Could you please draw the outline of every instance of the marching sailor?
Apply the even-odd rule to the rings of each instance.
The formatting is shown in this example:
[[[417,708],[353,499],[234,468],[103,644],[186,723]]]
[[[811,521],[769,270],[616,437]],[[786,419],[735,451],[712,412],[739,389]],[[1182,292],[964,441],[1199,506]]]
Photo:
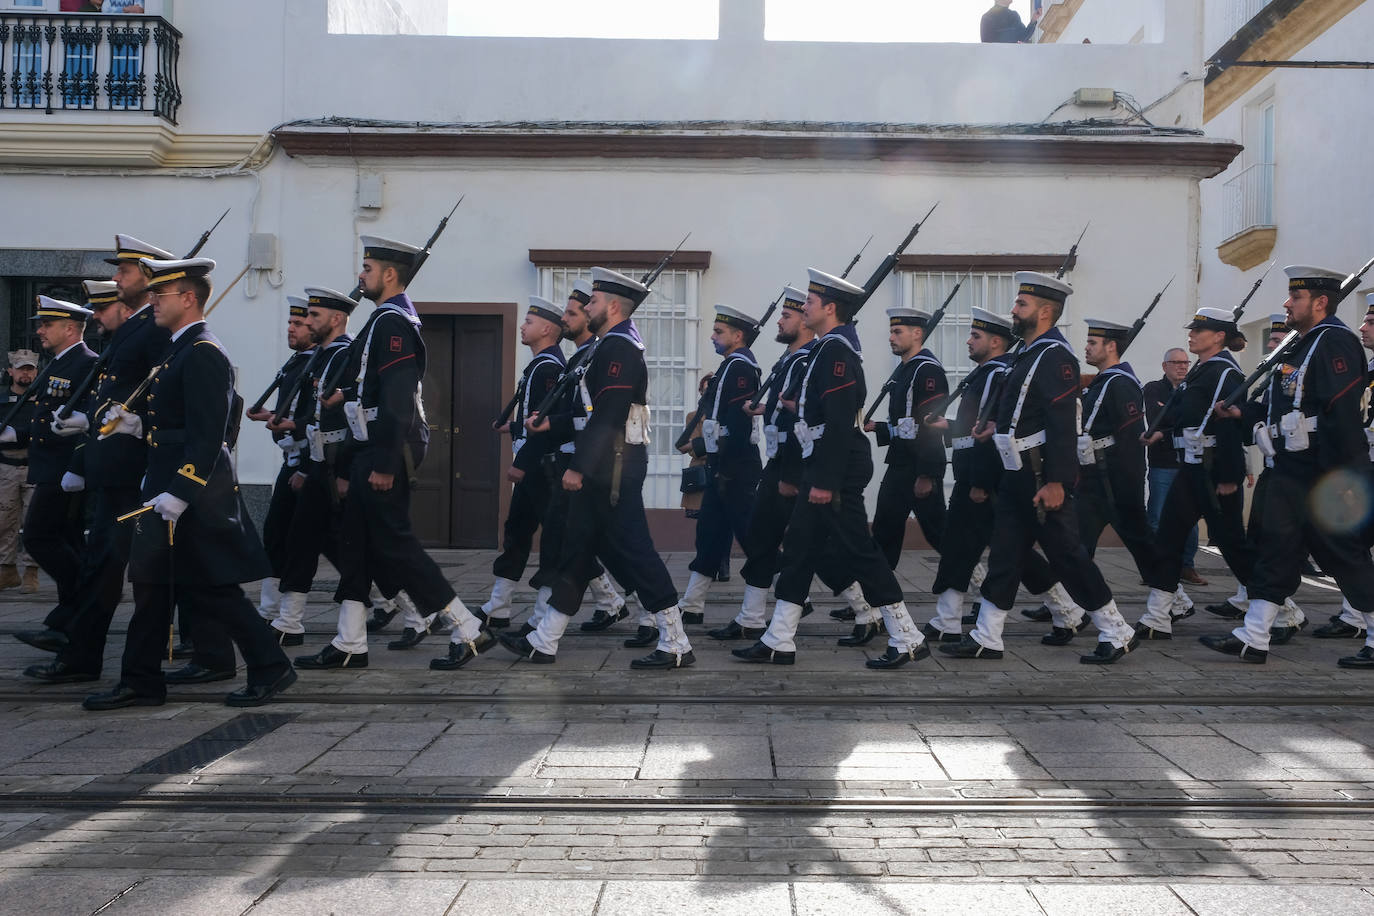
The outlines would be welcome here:
[[[868,668],[893,669],[929,656],[928,648],[906,608],[899,583],[870,532],[862,494],[873,473],[871,444],[856,423],[866,397],[859,340],[852,320],[864,302],[864,289],[820,270],[811,269],[803,320],[817,336],[802,382],[795,428],[803,461],[802,483],[783,544],[784,563],[774,588],[777,600],[769,627],[756,644],[732,652],[745,661],[789,665],[795,663],[795,636],[814,574],[824,552],[830,551],[859,584],[869,605],[878,609],[890,637],[885,655],[865,661]]]
[[[1077,444],[1080,375],[1077,359],[1056,327],[1072,288],[1060,279],[1040,273],[1018,272],[1015,277],[1018,290],[1013,311],[1013,331],[1025,343],[1013,361],[995,411],[995,419],[974,433],[995,442],[1004,471],[999,482],[987,574],[981,588],[983,601],[973,633],[956,645],[941,645],[940,652],[956,657],[1002,657],[1002,631],[1033,545],[1039,542],[1053,571],[1077,606],[1087,608],[1100,633],[1097,651],[1079,659],[1088,664],[1112,664],[1136,646],[1133,630],[1120,615],[1106,581],[1081,542],[1072,490],[1078,475]],[[1075,622],[1056,619],[1055,625],[1068,628]]]
[[[761,381],[760,367],[750,348],[760,329],[757,320],[730,306],[717,304],[711,338],[714,349],[723,359],[703,393],[699,415],[703,437],[691,441],[692,455],[706,459],[707,482],[695,527],[695,556],[689,566],[690,576],[680,602],[684,624],[703,622],[706,595],[722,564],[728,557],[733,540],[744,544],[762,470],[753,415],[745,408],[756,395]]]

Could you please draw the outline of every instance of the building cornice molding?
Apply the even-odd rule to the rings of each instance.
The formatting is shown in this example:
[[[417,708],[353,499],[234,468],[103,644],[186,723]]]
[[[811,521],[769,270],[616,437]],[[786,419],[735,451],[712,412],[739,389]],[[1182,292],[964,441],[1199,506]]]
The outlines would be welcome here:
[[[180,133],[169,125],[151,119],[144,123],[93,124],[84,122],[26,122],[6,121],[0,133],[0,165],[35,166],[158,168],[221,167],[233,165],[248,156],[262,141],[261,135]]]
[[[1263,60],[1288,60],[1361,4],[1364,0],[1274,0],[1225,43],[1211,56],[1212,60],[1230,61]],[[1259,67],[1232,67],[1209,74],[1204,85],[1203,123],[1207,123],[1238,100],[1273,70]]]
[[[756,129],[747,131],[581,128],[575,125],[546,128],[508,128],[475,125],[420,130],[376,127],[290,126],[276,130],[273,137],[289,156],[311,157],[554,159],[802,160],[1081,166],[1147,166],[1158,170],[1179,169],[1203,179],[1221,173],[1242,149],[1232,141],[1195,136],[1139,135],[1021,135],[986,132],[822,131]]]

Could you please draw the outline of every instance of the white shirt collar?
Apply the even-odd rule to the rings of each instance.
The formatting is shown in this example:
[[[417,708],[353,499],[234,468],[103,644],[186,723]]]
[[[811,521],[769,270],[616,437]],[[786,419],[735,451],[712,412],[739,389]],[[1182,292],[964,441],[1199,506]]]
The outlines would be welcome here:
[[[64,349],[54,357],[54,360],[59,359],[68,352],[76,347],[81,345],[85,340],[80,339]]]
[[[178,340],[182,335],[192,329],[205,324],[204,319],[195,321],[183,327],[172,334],[170,339],[174,342]]]

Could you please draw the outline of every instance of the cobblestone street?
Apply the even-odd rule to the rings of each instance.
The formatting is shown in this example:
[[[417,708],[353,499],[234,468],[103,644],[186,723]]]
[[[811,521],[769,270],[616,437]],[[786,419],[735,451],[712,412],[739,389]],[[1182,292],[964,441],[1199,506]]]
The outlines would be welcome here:
[[[174,691],[164,707],[92,715],[78,708],[88,685],[41,688],[19,674],[43,655],[8,637],[0,646],[7,739],[0,745],[0,887],[27,912],[367,913],[379,912],[639,913],[658,904],[712,913],[967,912],[1046,913],[1374,913],[1362,866],[1374,852],[1374,759],[1366,675],[1334,666],[1360,644],[1300,635],[1261,666],[1246,666],[1201,647],[1195,637],[1230,628],[1200,608],[1231,593],[1219,561],[1210,556],[1201,569],[1213,585],[1193,592],[1199,613],[1177,625],[1175,641],[1150,644],[1108,669],[1077,664],[1096,638],[1086,632],[1065,649],[1040,645],[1045,626],[1020,619],[1009,626],[1005,660],[956,662],[940,655],[892,673],[862,668],[884,646],[842,650],[834,642],[849,629],[826,614],[837,602],[818,593],[818,613],[804,621],[795,668],[745,665],[693,627],[698,666],[678,673],[631,673],[621,644],[634,620],[598,634],[571,633],[554,667],[530,667],[497,648],[454,674],[427,670],[446,645],[437,634],[410,652],[389,652],[375,636],[369,669],[304,673],[286,701],[245,714],[220,704],[232,682]],[[470,607],[483,600],[491,553],[440,551],[440,561]],[[1145,596],[1122,550],[1099,554],[1128,620],[1138,617]],[[37,621],[53,599],[50,583],[40,595],[0,597],[0,628],[8,635]],[[899,570],[917,621],[928,619],[931,555],[908,552]],[[303,654],[318,650],[334,631],[326,587],[317,582]],[[1314,626],[1338,609],[1339,594],[1313,581],[1298,597]],[[742,592],[738,577],[712,590],[706,627],[729,620]],[[104,681],[115,680],[127,608],[116,620]],[[669,556],[670,570],[685,580],[686,555]]]

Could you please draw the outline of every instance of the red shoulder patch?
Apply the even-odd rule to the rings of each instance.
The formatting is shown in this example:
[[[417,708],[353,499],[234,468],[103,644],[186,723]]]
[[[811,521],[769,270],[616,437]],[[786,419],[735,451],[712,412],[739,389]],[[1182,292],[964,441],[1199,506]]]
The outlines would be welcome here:
[[[1132,401],[1127,403],[1126,411],[1128,415],[1133,416],[1137,415],[1140,412],[1139,407],[1136,402]]]
[[[936,388],[936,382],[934,378],[928,378],[925,383],[925,391],[934,391]]]
[[[748,380],[746,376],[740,375],[737,379],[737,388],[743,389],[748,387]]]
[[[1348,368],[1346,360],[1342,357],[1338,356],[1332,359],[1332,369],[1338,374],[1342,374],[1346,373]]]
[[[832,372],[835,377],[844,377],[846,373],[846,364],[842,361],[838,361],[834,364]]]
[[[403,345],[403,339],[399,336],[392,336],[390,339],[390,352],[401,352]]]
[[[1076,378],[1076,374],[1072,365],[1066,363],[1061,369],[1061,378],[1066,381],[1072,380]]]
[[[621,362],[613,362],[608,366],[607,373],[608,377],[613,378],[618,378],[621,372]]]

